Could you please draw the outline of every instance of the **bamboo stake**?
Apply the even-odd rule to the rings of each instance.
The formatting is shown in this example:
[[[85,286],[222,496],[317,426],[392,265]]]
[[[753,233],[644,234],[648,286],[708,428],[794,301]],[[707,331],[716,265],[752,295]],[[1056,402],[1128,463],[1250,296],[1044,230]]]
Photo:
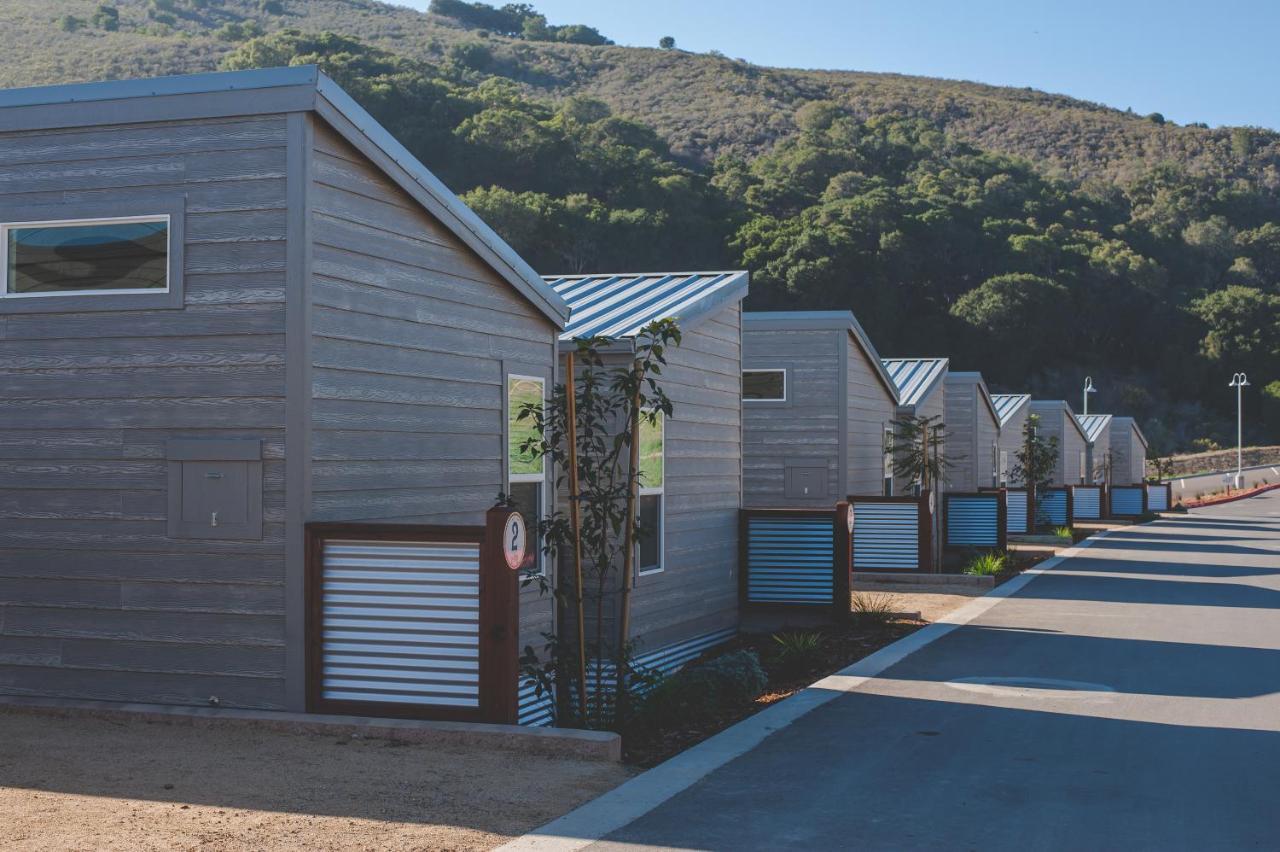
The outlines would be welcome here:
[[[584,600],[583,587],[581,531],[579,499],[579,477],[577,451],[576,393],[575,384],[575,361],[573,352],[567,352],[566,357],[566,403],[567,413],[570,519],[573,537],[574,594],[576,607],[576,627],[578,654],[577,696],[579,705],[579,721],[584,722],[587,715]]]
[[[629,637],[630,601],[634,573],[636,512],[638,503],[640,432],[640,389],[639,378],[640,363],[638,359],[633,364],[633,370],[637,378],[636,386],[630,401],[630,419],[629,426],[631,437],[629,452],[628,485],[626,504],[627,525],[625,529],[623,563],[623,586],[620,607],[615,713],[622,711],[621,700],[625,692],[626,667],[627,657],[626,648]]]

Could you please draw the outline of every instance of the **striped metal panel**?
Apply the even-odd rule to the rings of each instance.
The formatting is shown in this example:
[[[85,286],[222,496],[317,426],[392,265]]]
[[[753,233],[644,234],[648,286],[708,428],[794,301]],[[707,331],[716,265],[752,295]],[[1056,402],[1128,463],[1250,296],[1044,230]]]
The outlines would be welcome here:
[[[1065,489],[1060,488],[1056,489],[1047,489],[1038,495],[1039,515],[1050,524],[1057,526],[1064,526],[1070,523],[1068,516],[1068,495]]]
[[[559,276],[543,276],[545,280],[571,307],[571,319],[559,338],[566,341],[593,336],[620,337],[634,336],[645,326],[658,319],[683,317],[705,306],[706,301],[729,296],[745,287],[747,277],[741,272],[702,272],[692,273]]]
[[[1111,514],[1117,516],[1140,516],[1143,512],[1143,498],[1144,486],[1139,485],[1135,486],[1113,486],[1110,492],[1111,498]]]
[[[1014,414],[1024,405],[1030,401],[1030,394],[993,394],[991,398],[1001,426],[1007,423]]]
[[[830,512],[819,515],[788,517],[747,516],[747,600],[751,603],[800,603],[831,604],[834,587],[834,549],[832,516]]]
[[[543,692],[540,696],[537,691],[537,683],[530,679],[525,678],[520,681],[518,695],[517,724],[524,726],[549,726],[553,724],[554,718],[554,689],[550,692]]]
[[[894,383],[898,396],[899,405],[917,405],[945,374],[949,365],[949,358],[915,358],[913,359],[882,359],[882,364]]]
[[[1072,491],[1073,499],[1072,511],[1074,519],[1089,520],[1095,520],[1101,518],[1102,504],[1102,488],[1095,486],[1078,486]]]
[[[668,677],[709,650],[734,638],[737,633],[736,628],[727,628],[675,643],[635,656],[632,661],[632,670],[640,672],[656,672]],[[587,666],[588,680],[587,692],[589,696],[595,694],[598,671],[600,687],[611,694],[615,685],[615,667],[612,662],[595,659]]]
[[[1091,444],[1095,443],[1112,419],[1112,415],[1106,414],[1094,414],[1090,415],[1076,415],[1076,420],[1085,435],[1087,442]]]
[[[974,547],[998,547],[1000,538],[998,514],[999,510],[999,493],[978,495],[946,495],[946,545],[951,546]]]
[[[1023,534],[1030,528],[1027,522],[1028,500],[1027,491],[1016,491],[1008,490],[1006,494],[1006,533]]]
[[[1147,507],[1149,511],[1156,512],[1167,511],[1169,508],[1169,489],[1167,485],[1163,484],[1149,484],[1146,486],[1147,492]]]
[[[479,545],[474,543],[439,543],[329,540],[324,545],[322,572],[322,697],[326,699],[471,708],[479,707]]]
[[[919,504],[912,502],[864,502],[860,500],[853,505],[855,525],[852,540],[852,555],[854,570],[919,570]]]

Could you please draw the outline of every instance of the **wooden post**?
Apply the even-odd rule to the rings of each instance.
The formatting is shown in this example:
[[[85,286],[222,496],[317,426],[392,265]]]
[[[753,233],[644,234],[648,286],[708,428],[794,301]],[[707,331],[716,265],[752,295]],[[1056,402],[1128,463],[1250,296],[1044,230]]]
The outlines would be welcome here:
[[[516,724],[518,720],[519,569],[508,566],[503,541],[509,530],[508,524],[513,515],[519,514],[509,507],[495,506],[486,513],[484,538],[480,550],[479,632],[480,636],[480,708],[482,720],[489,723]],[[525,543],[526,549],[530,540],[526,532]]]
[[[933,559],[932,554],[933,524],[933,514],[930,508],[929,492],[925,492],[918,498],[919,502],[918,517],[919,517],[918,542],[920,568],[921,572],[931,572]]]
[[[587,712],[584,597],[583,586],[579,478],[577,447],[575,361],[573,352],[567,352],[566,357],[566,413],[569,508],[573,540],[574,595],[576,607],[576,633],[578,653],[577,675],[578,720],[586,720]]]
[[[626,683],[629,673],[627,669],[627,646],[630,630],[630,601],[634,580],[636,550],[635,529],[637,521],[639,479],[640,409],[639,401],[641,389],[638,382],[629,403],[630,413],[628,425],[630,432],[628,487],[626,502],[626,526],[624,530],[623,581],[619,618],[616,675],[615,713],[624,713],[627,709],[622,706],[623,696],[627,694]],[[639,375],[640,362],[637,358],[632,365],[633,373]]]
[[[998,550],[1005,553],[1008,549],[1007,532],[1008,508],[1007,501],[1007,490],[1001,489],[998,495],[997,510],[997,524]]]
[[[847,501],[841,501],[836,504],[833,521],[833,550],[834,554],[833,579],[833,615],[839,622],[848,619],[851,603],[852,563],[852,545],[850,523],[852,516],[852,505]]]

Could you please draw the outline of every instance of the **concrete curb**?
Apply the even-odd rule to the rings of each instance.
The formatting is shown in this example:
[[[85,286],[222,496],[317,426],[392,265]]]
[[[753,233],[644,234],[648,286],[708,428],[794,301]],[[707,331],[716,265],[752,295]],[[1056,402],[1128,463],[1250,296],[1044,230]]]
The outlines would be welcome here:
[[[299,734],[357,737],[462,747],[484,747],[535,755],[617,762],[622,759],[621,737],[616,733],[540,727],[292,713],[285,712],[49,699],[0,696],[0,713],[17,713],[35,715],[150,722],[206,728],[221,727],[239,727]]]
[[[971,586],[981,588],[994,588],[994,578],[961,574],[917,574],[878,572],[855,572],[852,577],[856,592],[856,585],[863,582],[886,586]]]
[[[1039,576],[1108,534],[1106,530],[1023,572],[938,621],[891,644],[721,732],[542,827],[499,847],[500,852],[576,852],[633,822],[728,763],[759,745],[764,739],[839,696],[853,691],[915,652],[985,613],[1001,600],[1012,595]]]

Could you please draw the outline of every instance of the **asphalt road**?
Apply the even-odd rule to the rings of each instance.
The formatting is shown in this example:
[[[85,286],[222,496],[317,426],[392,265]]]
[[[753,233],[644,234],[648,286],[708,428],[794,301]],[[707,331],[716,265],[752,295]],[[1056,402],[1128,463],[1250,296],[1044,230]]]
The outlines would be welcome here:
[[[865,684],[815,709],[590,849],[649,847],[730,850],[770,849],[1199,850],[1280,848],[1280,491],[1265,496],[1114,532],[1035,580],[970,623],[924,647]]]

